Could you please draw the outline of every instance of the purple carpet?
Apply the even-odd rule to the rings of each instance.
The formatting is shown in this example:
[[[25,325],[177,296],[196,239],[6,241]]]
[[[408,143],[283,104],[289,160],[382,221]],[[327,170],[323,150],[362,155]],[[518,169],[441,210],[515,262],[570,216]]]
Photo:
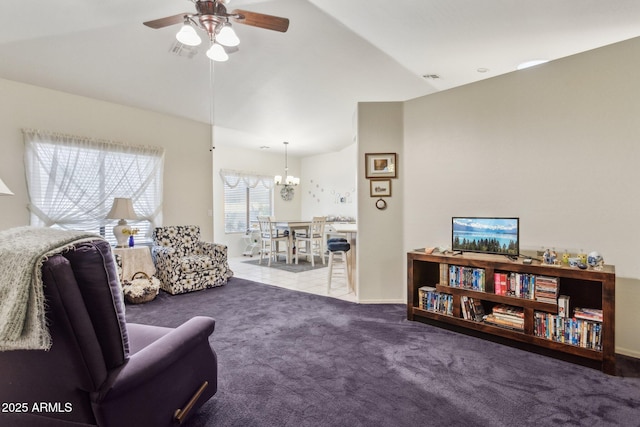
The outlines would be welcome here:
[[[377,305],[356,304],[233,278],[226,286],[175,296],[162,293],[151,303],[127,306],[127,321],[175,327],[197,314],[216,318],[216,328],[210,340],[218,355],[219,369],[218,393],[194,415],[188,426],[291,426],[538,426],[561,425],[584,426],[640,426],[640,378],[607,376],[599,371],[423,324],[406,320],[406,307],[399,304]]]

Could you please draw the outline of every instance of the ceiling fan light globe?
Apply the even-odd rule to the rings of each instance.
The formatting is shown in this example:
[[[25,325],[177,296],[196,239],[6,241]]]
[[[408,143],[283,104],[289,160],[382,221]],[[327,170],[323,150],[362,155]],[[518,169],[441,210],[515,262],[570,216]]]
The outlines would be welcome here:
[[[211,60],[219,62],[223,62],[228,60],[228,56],[224,49],[221,45],[217,43],[213,43],[211,47],[207,50],[206,54]]]
[[[229,25],[225,25],[216,36],[216,41],[222,45],[230,47],[234,47],[239,45],[240,41],[232,27]]]
[[[176,39],[181,43],[185,45],[192,46],[196,46],[200,44],[202,40],[198,35],[196,31],[192,26],[188,24],[184,24],[176,35]]]

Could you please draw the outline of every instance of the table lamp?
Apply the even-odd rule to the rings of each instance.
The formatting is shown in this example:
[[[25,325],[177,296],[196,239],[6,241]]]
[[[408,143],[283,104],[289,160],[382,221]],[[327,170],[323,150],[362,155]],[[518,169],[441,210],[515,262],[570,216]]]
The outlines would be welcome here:
[[[133,208],[132,200],[129,198],[114,198],[114,202],[110,211],[107,215],[106,219],[119,219],[118,223],[113,229],[113,233],[117,241],[117,247],[128,247],[128,238],[122,231],[129,228],[126,219],[137,219],[137,216]]]
[[[0,195],[14,195],[14,194],[5,184],[2,180],[1,178],[0,181]]]

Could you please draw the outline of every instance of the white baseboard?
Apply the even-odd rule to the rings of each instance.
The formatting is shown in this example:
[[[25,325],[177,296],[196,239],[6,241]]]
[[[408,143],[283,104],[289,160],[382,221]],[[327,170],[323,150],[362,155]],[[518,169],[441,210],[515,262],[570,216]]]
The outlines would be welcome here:
[[[615,348],[615,353],[630,357],[636,358],[640,358],[640,352],[624,348],[618,347]]]
[[[358,299],[357,303],[362,304],[406,304],[406,300],[402,299],[398,299],[380,300],[376,299],[370,300],[362,300]]]

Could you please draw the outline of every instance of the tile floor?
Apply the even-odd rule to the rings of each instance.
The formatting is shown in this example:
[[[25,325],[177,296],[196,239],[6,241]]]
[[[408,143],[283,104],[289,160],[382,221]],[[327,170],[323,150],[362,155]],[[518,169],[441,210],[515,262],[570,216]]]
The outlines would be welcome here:
[[[242,262],[254,258],[242,257],[237,257],[229,258],[228,262],[236,277],[263,283],[288,289],[311,293],[340,299],[353,302],[357,302],[356,295],[348,290],[345,276],[335,271],[332,281],[332,289],[327,293],[328,267],[305,272],[293,273],[263,266],[253,265],[247,264]]]

